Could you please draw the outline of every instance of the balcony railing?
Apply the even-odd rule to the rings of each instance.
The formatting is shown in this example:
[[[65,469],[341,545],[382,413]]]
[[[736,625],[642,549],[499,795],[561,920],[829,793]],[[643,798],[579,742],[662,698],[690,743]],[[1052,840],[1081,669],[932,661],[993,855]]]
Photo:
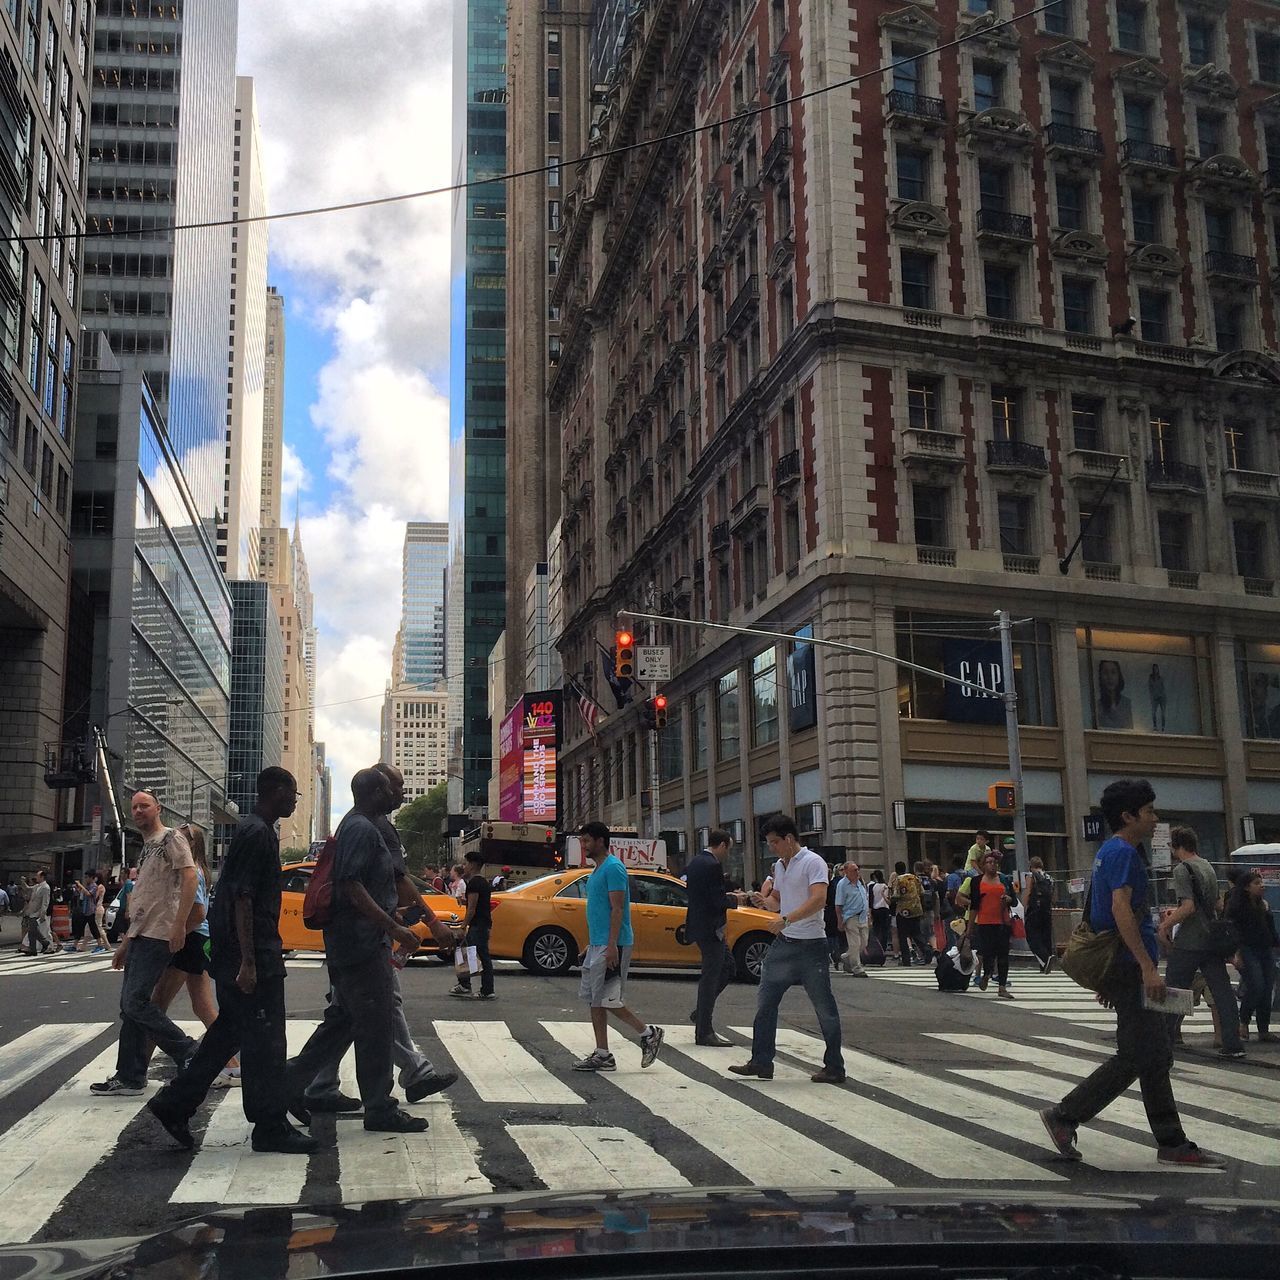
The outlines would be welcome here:
[[[1006,237],[1027,240],[1032,240],[1032,220],[1030,216],[986,208],[980,208],[977,217],[977,227],[980,232],[994,233]]]
[[[1200,575],[1195,571],[1175,570],[1171,569],[1167,571],[1170,588],[1186,590],[1198,590]]]
[[[1045,450],[1040,446],[1021,441],[1003,440],[992,440],[987,442],[987,463],[990,468],[1040,473],[1048,472],[1048,462]]]
[[[1102,155],[1104,149],[1101,135],[1098,131],[1055,122],[1046,126],[1045,133],[1047,145],[1098,155]]]
[[[729,523],[726,519],[712,525],[710,532],[710,547],[713,553],[724,550],[729,546]]]
[[[737,331],[757,308],[759,301],[759,276],[754,274],[749,276],[737,293],[726,314],[726,332],[733,333]]]
[[[684,436],[686,429],[686,410],[680,409],[673,415],[668,425],[666,437],[668,441],[676,441]]]
[[[903,90],[892,90],[888,95],[888,108],[893,113],[938,122],[947,122],[947,111],[945,101],[940,98],[930,97]]]
[[[1173,460],[1152,458],[1147,461],[1146,470],[1148,488],[1171,488],[1204,491],[1204,482],[1201,469],[1196,465]]]
[[[917,546],[916,553],[918,564],[935,567],[956,567],[956,551],[950,548],[931,546]]]
[[[1272,501],[1280,500],[1280,478],[1277,474],[1237,468],[1227,468],[1223,474],[1223,494],[1226,499],[1243,499],[1251,501],[1261,499]]]
[[[1128,456],[1093,450],[1073,449],[1068,453],[1067,464],[1069,478],[1073,480],[1107,482],[1114,476],[1117,484],[1128,484],[1131,478]]]
[[[790,152],[792,143],[790,126],[782,125],[775,129],[772,139],[763,156],[761,167],[762,172],[767,176],[773,175],[776,168]]]
[[[1125,139],[1120,146],[1120,158],[1122,163],[1173,170],[1178,167],[1177,153],[1174,147],[1137,139]]]
[[[1264,596],[1269,597],[1274,595],[1275,584],[1273,579],[1250,577],[1245,577],[1243,581],[1245,594],[1253,596]]]
[[[1121,578],[1121,569],[1118,563],[1096,561],[1098,562],[1085,562],[1084,569],[1086,578],[1097,581],[1106,581],[1119,582]]]
[[[955,433],[908,426],[902,433],[900,450],[903,461],[909,466],[923,465],[926,469],[941,466],[955,468],[964,465],[963,437]]]
[[[1213,250],[1205,254],[1205,269],[1207,274],[1254,281],[1258,280],[1259,276],[1257,259],[1253,256],[1218,250]]]
[[[1040,569],[1040,557],[1023,554],[1004,553],[1003,558],[1003,565],[1006,572],[1013,572],[1025,574],[1038,574]]]
[[[779,457],[775,465],[774,478],[774,489],[781,489],[798,482],[801,478],[801,457],[799,449],[793,449]]]

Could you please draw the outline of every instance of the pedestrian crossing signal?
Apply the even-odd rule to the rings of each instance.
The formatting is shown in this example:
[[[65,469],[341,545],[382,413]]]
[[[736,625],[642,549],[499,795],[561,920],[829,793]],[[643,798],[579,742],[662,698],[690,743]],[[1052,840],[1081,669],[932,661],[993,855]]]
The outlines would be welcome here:
[[[636,659],[633,633],[626,630],[620,630],[615,633],[615,649],[614,653],[615,675],[621,679],[633,679],[635,675],[635,663]]]
[[[1012,783],[998,783],[988,787],[987,800],[989,809],[1001,813],[1012,813],[1015,809],[1015,789]]]

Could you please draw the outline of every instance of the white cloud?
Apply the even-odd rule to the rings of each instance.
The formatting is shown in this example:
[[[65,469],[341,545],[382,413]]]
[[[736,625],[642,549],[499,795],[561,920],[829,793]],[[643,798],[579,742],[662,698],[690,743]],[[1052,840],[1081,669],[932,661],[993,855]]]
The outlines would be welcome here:
[[[450,196],[374,208],[276,222],[270,232],[272,266],[290,273],[289,314],[330,335],[333,353],[321,370],[304,421],[328,447],[328,486],[319,486],[287,444],[285,456],[286,501],[300,489],[303,496],[302,538],[315,597],[319,640],[317,735],[326,742],[338,812],[349,806],[349,776],[377,756],[380,701],[376,696],[389,676],[391,649],[400,613],[401,557],[405,520],[446,518],[449,416],[447,400]],[[240,9],[240,72],[254,77],[272,213],[442,186],[450,181],[452,0],[252,0]],[[306,502],[308,488],[331,494],[323,510]],[[287,431],[296,433],[304,420],[300,405],[291,405]]]

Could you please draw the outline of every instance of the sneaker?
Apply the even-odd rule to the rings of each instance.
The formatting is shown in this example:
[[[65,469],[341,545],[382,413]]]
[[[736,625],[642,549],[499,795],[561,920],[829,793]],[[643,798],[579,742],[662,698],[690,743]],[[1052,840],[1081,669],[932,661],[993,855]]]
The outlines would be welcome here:
[[[1039,1116],[1053,1144],[1061,1156],[1073,1160],[1083,1159],[1075,1145],[1076,1137],[1076,1129],[1058,1117],[1055,1108],[1051,1107],[1040,1111]]]
[[[133,1086],[120,1081],[118,1077],[113,1076],[106,1081],[90,1084],[90,1093],[96,1096],[109,1097],[141,1096],[145,1091],[145,1086]]]
[[[183,1150],[193,1150],[196,1144],[186,1121],[165,1112],[157,1106],[157,1099],[151,1099],[145,1104],[145,1108]]]
[[[90,954],[96,955],[106,953],[109,948],[102,946],[95,946]]]
[[[1243,1048],[1232,1049],[1224,1048],[1220,1048],[1216,1057],[1226,1060],[1245,1060],[1246,1054]]]
[[[586,1057],[573,1064],[573,1070],[585,1072],[616,1071],[616,1062],[613,1053],[597,1049]]]
[[[306,1098],[306,1106],[312,1113],[347,1114],[359,1112],[363,1105],[361,1099],[339,1092]]]
[[[1258,1031],[1256,1038],[1259,1042],[1272,1043],[1277,1040],[1277,1036],[1269,1031]]]
[[[495,992],[480,992],[476,998],[480,1000],[491,1001],[498,998]]]
[[[465,987],[460,984],[456,984],[446,993],[450,996],[460,998],[473,998],[473,994],[470,987]]]
[[[1005,987],[1000,987],[998,990],[998,998],[1002,999],[1011,1000],[1015,998],[1011,992]]]
[[[989,985],[990,977],[985,975],[977,981],[976,985],[979,990],[985,992]]]
[[[405,1089],[406,1100],[410,1103],[416,1103],[427,1097],[440,1092],[452,1086],[459,1078],[457,1072],[432,1073]]]
[[[413,1116],[398,1108],[389,1111],[377,1113],[373,1115],[366,1114],[363,1124],[366,1131],[406,1134],[422,1132],[428,1129],[429,1123],[425,1118]]]
[[[239,1067],[231,1068],[224,1068],[211,1083],[211,1088],[223,1089],[233,1087],[242,1087],[241,1071]]]
[[[278,1128],[255,1127],[251,1139],[252,1151],[286,1154],[310,1154],[319,1149],[319,1143],[315,1138],[302,1133],[286,1123]]]
[[[650,1024],[640,1039],[640,1044],[642,1049],[641,1068],[647,1068],[655,1062],[659,1054],[665,1035],[662,1028]]]
[[[1183,1167],[1221,1170],[1226,1168],[1226,1161],[1220,1157],[1203,1152],[1195,1143],[1189,1141],[1177,1147],[1163,1147],[1158,1150],[1157,1159],[1159,1163],[1168,1164]]]
[[[1056,955],[1052,954],[1047,958],[1042,968],[1042,972],[1047,975],[1053,971],[1057,963],[1057,959]]]

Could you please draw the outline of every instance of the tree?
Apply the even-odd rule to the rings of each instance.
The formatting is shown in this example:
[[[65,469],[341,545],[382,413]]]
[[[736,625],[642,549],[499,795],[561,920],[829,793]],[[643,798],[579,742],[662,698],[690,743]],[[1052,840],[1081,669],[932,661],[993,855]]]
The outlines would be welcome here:
[[[447,782],[441,782],[429,791],[403,806],[395,815],[395,824],[403,839],[406,863],[411,871],[420,872],[425,865],[438,865],[444,857],[444,838],[441,829],[448,812]]]
[[[280,850],[280,862],[282,866],[309,861],[311,857],[309,849],[293,847]]]

